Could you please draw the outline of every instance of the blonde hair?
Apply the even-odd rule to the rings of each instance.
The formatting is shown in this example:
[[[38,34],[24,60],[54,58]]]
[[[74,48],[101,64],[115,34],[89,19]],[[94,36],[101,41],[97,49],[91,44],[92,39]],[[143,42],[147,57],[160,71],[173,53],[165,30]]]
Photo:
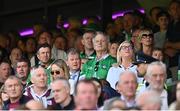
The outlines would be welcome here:
[[[63,69],[65,76],[64,78],[68,80],[70,78],[69,69],[65,61],[61,59],[58,59],[54,61],[51,66],[54,64],[58,66],[58,67]]]
[[[118,53],[122,50],[120,50],[125,43],[127,43],[131,45],[132,47],[133,49],[133,47],[132,43],[126,40],[122,42],[119,46],[117,52],[117,63],[120,64],[122,63],[122,56]],[[134,53],[134,48],[133,51],[132,61],[134,61],[135,56]]]

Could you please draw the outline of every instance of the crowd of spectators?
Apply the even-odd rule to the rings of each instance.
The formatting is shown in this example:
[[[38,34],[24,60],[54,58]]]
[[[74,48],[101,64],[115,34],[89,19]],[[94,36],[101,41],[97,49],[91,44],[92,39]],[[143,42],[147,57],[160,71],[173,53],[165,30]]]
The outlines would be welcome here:
[[[0,109],[5,110],[10,110],[14,109],[21,110],[103,110],[166,110],[180,110],[180,83],[178,77],[178,60],[180,57],[180,0],[172,0],[166,8],[158,7],[152,7],[148,16],[147,12],[143,14],[136,10],[130,11],[108,24],[105,30],[101,30],[101,21],[90,16],[87,21],[87,25],[83,26],[79,20],[74,18],[69,20],[70,25],[68,29],[63,28],[61,22],[58,17],[57,29],[48,29],[42,25],[34,25],[34,34],[29,37],[19,37],[15,32],[4,33],[0,33]]]

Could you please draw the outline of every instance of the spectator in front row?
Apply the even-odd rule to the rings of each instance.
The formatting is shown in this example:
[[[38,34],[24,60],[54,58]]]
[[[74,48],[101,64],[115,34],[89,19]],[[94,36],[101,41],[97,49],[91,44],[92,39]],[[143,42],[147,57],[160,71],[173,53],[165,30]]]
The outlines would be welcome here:
[[[16,108],[22,104],[24,104],[29,100],[25,99],[25,98],[22,94],[23,87],[20,80],[16,77],[14,76],[9,76],[11,77],[7,77],[9,78],[5,81],[4,86],[5,89],[4,89],[8,96],[9,96],[9,100],[5,101],[4,103],[3,110],[12,110]]]
[[[161,100],[159,95],[156,91],[152,90],[150,91],[145,91],[141,93],[141,94],[137,96],[136,101],[137,106],[138,106],[143,110],[160,110],[161,106]]]
[[[42,102],[44,107],[47,108],[49,106],[53,105],[54,103],[53,97],[52,99],[51,96],[51,90],[47,85],[47,75],[44,68],[40,67],[32,69],[31,74],[31,81],[33,84],[25,89],[24,95],[25,95],[27,100],[31,100],[32,99]]]
[[[67,79],[57,79],[51,83],[51,86],[53,94],[54,99],[56,103],[54,107],[52,108],[55,110],[73,110],[75,107],[74,99],[73,96],[70,95],[70,85]]]
[[[80,80],[77,84],[75,90],[75,103],[76,107],[75,110],[95,110],[97,109],[98,95],[98,91],[96,87],[92,81],[90,80],[86,80],[86,79],[84,80]]]
[[[135,101],[136,93],[136,89],[138,85],[136,76],[133,72],[129,71],[124,71],[124,73],[123,71],[121,75],[120,73],[118,84],[118,90],[121,95],[120,99],[125,102],[127,108],[128,107],[135,107],[136,105]]]
[[[12,74],[11,71],[12,71],[11,68],[10,63],[8,61],[4,60],[0,63],[0,88],[2,86],[8,77]]]
[[[168,94],[166,90],[164,88],[165,81],[167,76],[166,72],[166,68],[165,64],[164,64],[161,62],[152,62],[152,63],[148,65],[147,71],[146,74],[146,78],[149,84],[149,88],[148,86],[146,90],[153,90],[157,91],[157,92],[160,96],[162,104],[161,105],[161,110],[168,110]]]

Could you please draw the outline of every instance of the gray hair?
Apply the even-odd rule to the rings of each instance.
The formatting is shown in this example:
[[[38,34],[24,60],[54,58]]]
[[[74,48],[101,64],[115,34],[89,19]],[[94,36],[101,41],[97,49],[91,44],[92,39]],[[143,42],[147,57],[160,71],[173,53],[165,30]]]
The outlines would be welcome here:
[[[30,75],[31,73],[31,79],[34,75],[35,77],[35,75],[37,72],[36,73],[37,69],[41,69],[40,68],[44,70],[45,74],[46,73],[45,69],[43,67],[39,66],[40,67],[33,67],[31,70]]]
[[[151,67],[156,66],[160,66],[163,70],[164,73],[162,74],[165,74],[165,78],[167,75],[166,70],[166,66],[163,62],[159,61],[155,61],[157,62],[153,62],[148,65],[146,73],[146,76],[149,77],[151,76],[152,72],[154,69]]]
[[[110,41],[110,40],[109,36],[102,32],[98,31],[97,30],[95,37],[93,39],[93,45],[95,43],[95,39],[97,35],[101,35],[105,38],[106,38],[108,44]]]
[[[122,71],[124,72],[120,73],[118,84],[121,83],[122,79],[123,74],[124,75],[127,75],[127,73],[133,75],[135,79],[135,80],[137,84],[137,78],[134,72],[133,72],[129,70],[125,70],[127,71]]]
[[[147,90],[143,92],[136,97],[137,106],[138,105],[140,105],[139,101],[142,99],[144,100],[140,102],[143,102],[145,104],[157,104],[161,105],[161,100],[160,96],[157,91],[153,90]]]
[[[117,101],[119,101],[123,103],[125,101],[121,101],[119,97],[114,97],[112,98],[111,98],[105,101],[104,103],[103,110],[112,110],[110,109],[114,108],[113,103]],[[124,108],[122,107],[123,110],[125,107],[124,105]],[[125,106],[125,103],[124,104]]]
[[[62,85],[70,90],[70,84],[68,80],[63,78],[57,78],[59,79],[55,79],[55,80],[51,82],[51,85],[56,83],[57,82],[62,82],[63,84]]]
[[[16,76],[12,76],[14,75],[10,76],[9,76],[4,83],[4,88],[5,90],[7,86],[6,85],[6,81],[11,80],[17,80],[20,86],[23,88],[22,83],[22,81]]]

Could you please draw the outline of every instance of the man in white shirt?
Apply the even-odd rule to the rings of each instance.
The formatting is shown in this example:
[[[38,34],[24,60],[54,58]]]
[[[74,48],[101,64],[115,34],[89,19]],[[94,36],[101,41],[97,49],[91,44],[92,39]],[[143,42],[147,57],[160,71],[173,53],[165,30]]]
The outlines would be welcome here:
[[[124,101],[126,103],[126,107],[132,107],[136,106],[135,101],[136,91],[137,85],[138,85],[136,76],[133,72],[129,71],[125,71],[121,74],[120,75],[118,83],[118,90],[121,95],[120,99]]]
[[[146,78],[149,84],[149,88],[148,86],[146,90],[153,90],[157,91],[157,92],[159,95],[161,99],[161,110],[168,110],[168,96],[167,92],[164,88],[164,86],[167,74],[166,73],[166,65],[164,63],[160,62],[152,62],[152,63],[148,65],[147,71],[146,74]]]

